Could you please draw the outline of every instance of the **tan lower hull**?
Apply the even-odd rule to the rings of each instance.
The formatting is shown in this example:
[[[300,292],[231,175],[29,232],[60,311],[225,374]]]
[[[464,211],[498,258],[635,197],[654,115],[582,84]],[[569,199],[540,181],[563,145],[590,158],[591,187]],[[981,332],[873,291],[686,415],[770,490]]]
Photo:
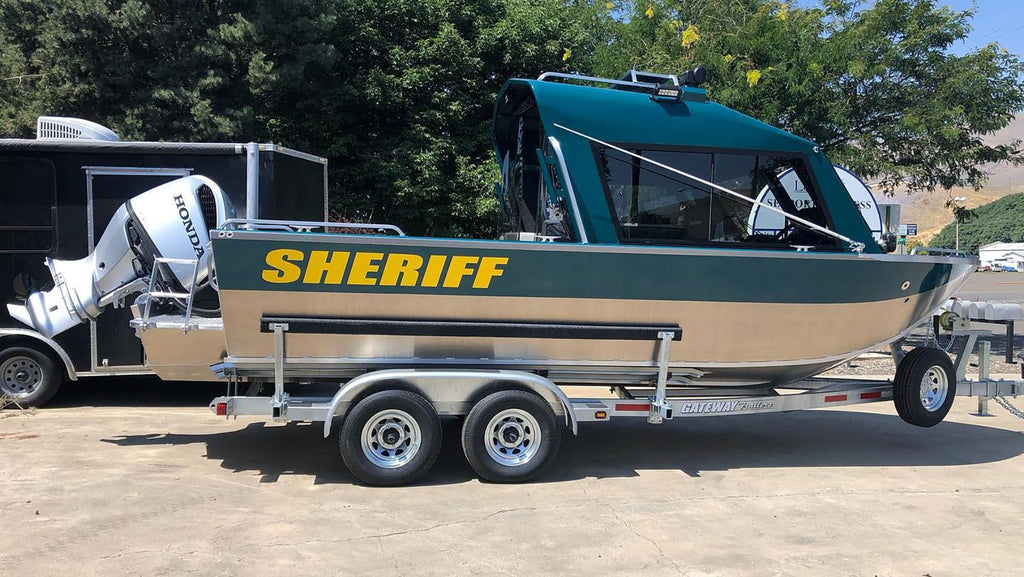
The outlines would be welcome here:
[[[221,361],[226,354],[226,346],[223,328],[217,323],[209,323],[213,325],[200,330],[192,330],[185,332],[178,326],[167,326],[139,331],[138,334],[144,345],[147,367],[164,380],[189,381],[210,381],[217,380],[210,366]]]

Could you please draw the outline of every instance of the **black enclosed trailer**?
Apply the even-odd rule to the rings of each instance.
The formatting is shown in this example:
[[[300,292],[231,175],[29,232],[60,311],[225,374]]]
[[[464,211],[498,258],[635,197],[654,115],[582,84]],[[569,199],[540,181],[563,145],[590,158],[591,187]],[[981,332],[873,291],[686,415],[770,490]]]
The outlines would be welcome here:
[[[23,302],[28,294],[54,285],[44,258],[71,260],[86,257],[99,239],[111,217],[121,204],[146,190],[184,176],[199,175],[211,178],[227,193],[239,218],[283,219],[313,221],[327,221],[327,161],[323,158],[269,144],[126,142],[86,140],[40,140],[0,139],[0,297],[4,304]],[[58,373],[58,379],[100,375],[149,374],[143,347],[129,323],[132,313],[126,308],[111,309],[92,322],[77,326],[50,339],[11,318],[5,306],[0,307],[0,392],[35,402],[48,400],[50,393],[24,395],[29,387],[56,389],[42,380]]]

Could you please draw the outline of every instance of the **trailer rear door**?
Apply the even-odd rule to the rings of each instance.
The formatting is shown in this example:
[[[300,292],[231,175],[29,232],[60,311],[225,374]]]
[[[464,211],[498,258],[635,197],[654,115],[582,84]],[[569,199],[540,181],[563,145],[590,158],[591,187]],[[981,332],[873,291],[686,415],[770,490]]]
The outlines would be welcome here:
[[[88,250],[92,251],[117,209],[128,199],[155,187],[192,173],[190,168],[116,167],[89,166],[83,167],[87,181]],[[122,373],[149,372],[144,365],[144,352],[142,344],[129,324],[132,319],[130,309],[125,308],[109,308],[91,324],[91,370],[98,372]]]

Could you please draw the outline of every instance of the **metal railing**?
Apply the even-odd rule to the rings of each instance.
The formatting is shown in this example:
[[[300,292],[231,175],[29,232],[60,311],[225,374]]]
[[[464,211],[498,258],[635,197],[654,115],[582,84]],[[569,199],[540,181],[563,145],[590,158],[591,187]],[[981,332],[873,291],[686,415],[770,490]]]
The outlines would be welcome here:
[[[141,326],[142,331],[150,327],[150,318],[153,299],[186,299],[186,308],[184,322],[182,328],[183,332],[188,332],[191,327],[191,317],[193,306],[194,295],[197,289],[199,268],[199,259],[181,259],[161,257],[156,257],[150,278]],[[188,293],[168,291],[156,291],[158,275],[162,281],[171,280],[166,278],[164,271],[170,271],[171,277],[175,276],[168,265],[192,265],[192,278],[191,287]]]
[[[544,72],[536,79],[542,81],[562,81],[567,80],[579,82],[586,82],[604,84],[619,86],[626,86],[649,89],[657,88],[659,85],[655,83],[636,80],[614,79],[590,76],[578,74],[557,72]],[[655,75],[660,78],[662,77],[674,86],[680,86],[677,76],[667,75]],[[653,73],[640,73],[653,76]]]
[[[369,233],[392,233],[399,236],[407,236],[398,226],[390,224],[370,223],[332,222],[308,221],[296,221],[257,219],[229,219],[220,224],[217,228],[221,230],[255,230],[293,232],[311,232],[315,229],[322,229],[326,232],[330,229],[344,229],[365,231]]]

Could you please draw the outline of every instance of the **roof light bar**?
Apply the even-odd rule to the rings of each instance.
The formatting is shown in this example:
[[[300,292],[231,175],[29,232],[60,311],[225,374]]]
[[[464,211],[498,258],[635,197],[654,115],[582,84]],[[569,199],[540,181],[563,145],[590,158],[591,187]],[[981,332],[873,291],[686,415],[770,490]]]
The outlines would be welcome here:
[[[660,86],[656,86],[652,91],[650,96],[651,100],[657,101],[662,100],[669,100],[675,102],[681,100],[683,92],[681,88],[677,86],[669,86],[664,85]]]

